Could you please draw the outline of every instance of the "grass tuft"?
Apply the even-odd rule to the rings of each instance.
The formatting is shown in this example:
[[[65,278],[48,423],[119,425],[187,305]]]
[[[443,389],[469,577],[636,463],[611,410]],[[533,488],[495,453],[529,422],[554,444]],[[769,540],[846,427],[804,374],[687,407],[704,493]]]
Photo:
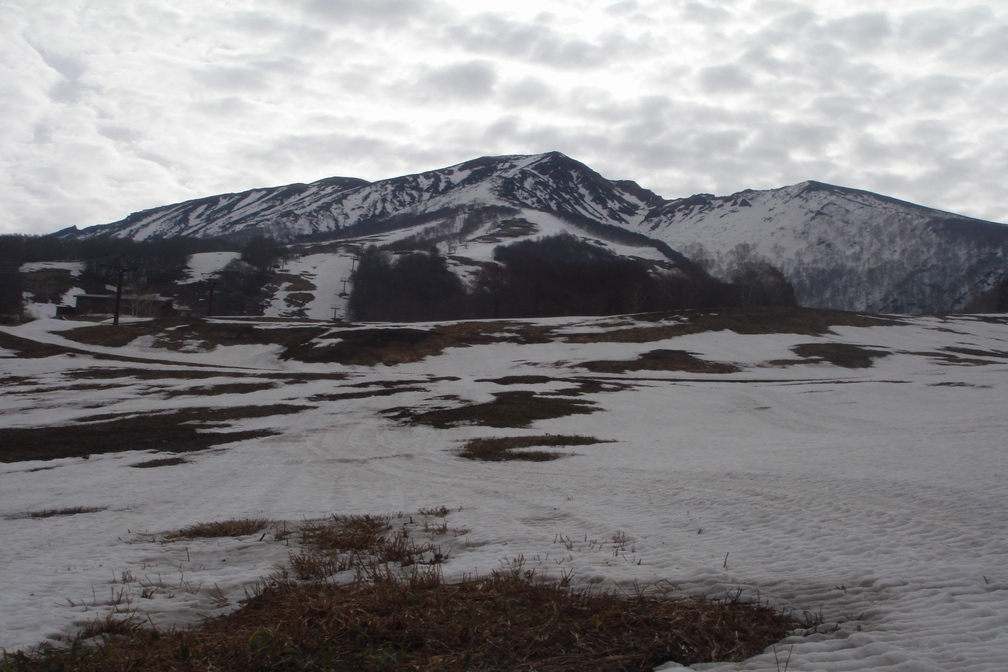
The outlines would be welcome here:
[[[165,535],[164,540],[173,541],[185,539],[235,537],[240,537],[255,534],[265,529],[271,522],[267,519],[251,519],[247,518],[195,524]]]
[[[96,671],[187,669],[242,670],[402,670],[439,671],[532,669],[547,672],[649,670],[670,660],[685,665],[744,660],[784,637],[796,625],[790,618],[766,606],[702,599],[672,599],[660,594],[579,591],[536,580],[526,571],[499,571],[484,579],[446,585],[435,572],[426,572],[404,581],[375,572],[369,581],[349,585],[277,581],[262,588],[237,611],[191,629],[167,631],[138,627],[127,621],[112,635],[88,642],[77,638],[68,648],[47,647],[32,654],[6,654],[0,669],[22,672],[57,669]]]
[[[308,522],[300,529],[302,551],[291,556],[290,561],[295,577],[303,581],[320,581],[351,570],[360,575],[372,575],[379,571],[383,576],[391,572],[390,563],[402,568],[440,565],[449,555],[433,542],[414,542],[408,524],[396,528],[392,523],[392,517],[367,515],[357,516],[335,515],[323,522]],[[411,576],[417,575],[414,569]]]
[[[62,516],[69,516],[86,513],[91,513],[105,511],[109,507],[95,507],[77,506],[75,507],[67,507],[55,509],[50,509],[28,512],[27,516],[34,519],[38,519]]]

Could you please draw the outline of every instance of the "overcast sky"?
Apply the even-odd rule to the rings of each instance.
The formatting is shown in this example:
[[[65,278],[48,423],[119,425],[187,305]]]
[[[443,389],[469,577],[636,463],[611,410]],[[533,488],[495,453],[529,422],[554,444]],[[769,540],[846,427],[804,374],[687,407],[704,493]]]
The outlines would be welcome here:
[[[814,179],[877,192],[964,214],[1008,223],[1008,1],[820,0],[507,0],[0,0],[0,232],[40,233],[118,220],[137,210],[223,192],[343,176],[374,180],[451,165],[477,156],[561,151],[613,179],[631,179],[669,199],[704,191],[721,195],[747,188],[772,188]]]

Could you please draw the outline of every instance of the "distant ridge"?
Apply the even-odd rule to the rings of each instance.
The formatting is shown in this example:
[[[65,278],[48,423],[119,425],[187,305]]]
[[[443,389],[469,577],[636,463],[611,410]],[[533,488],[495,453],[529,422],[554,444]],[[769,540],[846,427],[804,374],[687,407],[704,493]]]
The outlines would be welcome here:
[[[725,275],[739,251],[761,256],[780,268],[794,285],[799,302],[804,306],[875,312],[937,313],[997,309],[1008,299],[1008,226],[928,208],[874,193],[812,181],[770,190],[746,190],[727,196],[700,194],[669,200],[628,180],[609,180],[582,163],[555,151],[543,154],[483,157],[445,168],[373,182],[346,177],[212,196],[137,212],[118,222],[81,229],[64,230],[55,235],[83,238],[111,236],[140,240],[179,237],[245,237],[260,234],[288,242],[323,236],[352,237],[369,231],[405,228],[420,221],[433,222],[484,209],[546,212],[579,225],[589,236],[617,229],[653,240],[706,266],[715,275]]]

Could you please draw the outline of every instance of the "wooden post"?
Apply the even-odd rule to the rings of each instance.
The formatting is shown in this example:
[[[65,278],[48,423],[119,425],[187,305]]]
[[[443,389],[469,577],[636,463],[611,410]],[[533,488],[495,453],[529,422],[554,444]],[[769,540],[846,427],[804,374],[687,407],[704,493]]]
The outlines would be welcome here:
[[[122,295],[124,280],[124,275],[126,270],[123,257],[120,257],[120,262],[117,268],[118,275],[116,295],[114,310],[114,317],[113,326],[118,326],[120,319],[120,314]]]

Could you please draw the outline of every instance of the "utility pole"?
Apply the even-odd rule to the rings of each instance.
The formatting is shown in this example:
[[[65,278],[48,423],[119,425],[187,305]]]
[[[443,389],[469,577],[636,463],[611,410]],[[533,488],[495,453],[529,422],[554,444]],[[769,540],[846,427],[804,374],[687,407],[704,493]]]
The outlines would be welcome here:
[[[218,278],[217,273],[204,273],[202,276],[204,280],[209,286],[209,291],[207,309],[207,317],[212,316],[212,312],[214,293],[215,285],[217,284]]]
[[[112,267],[117,273],[117,287],[114,308],[114,313],[113,326],[118,326],[120,319],[121,304],[124,281],[124,276],[127,271],[132,269],[127,268],[124,255],[121,255],[118,264]]]

